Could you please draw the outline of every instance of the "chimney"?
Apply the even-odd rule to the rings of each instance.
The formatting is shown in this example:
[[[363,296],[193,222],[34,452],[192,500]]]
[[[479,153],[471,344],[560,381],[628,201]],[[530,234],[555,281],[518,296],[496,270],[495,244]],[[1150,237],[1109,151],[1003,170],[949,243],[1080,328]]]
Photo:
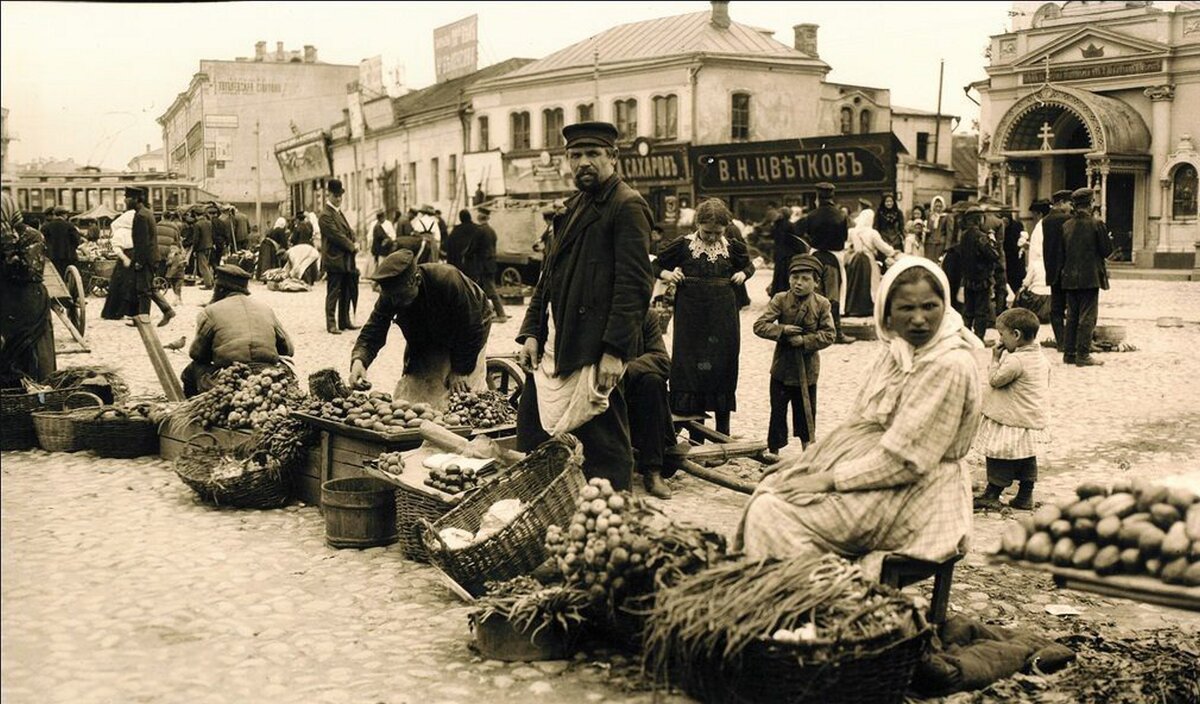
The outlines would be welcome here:
[[[304,45],[303,52],[304,50],[304,63],[317,63],[317,49],[312,45]]]
[[[255,61],[262,62],[265,58],[267,41],[258,41],[255,45]]]
[[[711,24],[718,28],[725,29],[729,28],[731,22],[728,9],[730,3],[726,0],[712,0],[711,5],[712,9],[711,14]]]
[[[147,143],[146,146],[146,150],[145,148],[146,153],[149,153],[151,151],[150,144]]]
[[[284,46],[284,42],[280,41],[277,41],[276,46],[275,60],[280,61],[284,61],[285,57]]]
[[[819,58],[817,33],[819,25],[815,24],[806,23],[794,25],[794,48],[799,51],[808,55],[814,58]]]

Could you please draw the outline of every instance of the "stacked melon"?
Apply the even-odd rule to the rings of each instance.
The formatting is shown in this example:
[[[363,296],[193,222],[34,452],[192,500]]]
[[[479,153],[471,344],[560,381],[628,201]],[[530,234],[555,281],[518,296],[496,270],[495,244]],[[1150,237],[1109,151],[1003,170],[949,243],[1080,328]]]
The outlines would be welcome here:
[[[1119,481],[1110,488],[1087,482],[1076,489],[1077,497],[1055,505],[1047,505],[1005,527],[1000,551],[1011,557],[1039,563],[1050,562],[1058,566],[1094,571],[1099,575],[1128,574],[1155,577],[1166,583],[1200,587],[1200,499],[1188,489],[1162,487],[1141,480]]]

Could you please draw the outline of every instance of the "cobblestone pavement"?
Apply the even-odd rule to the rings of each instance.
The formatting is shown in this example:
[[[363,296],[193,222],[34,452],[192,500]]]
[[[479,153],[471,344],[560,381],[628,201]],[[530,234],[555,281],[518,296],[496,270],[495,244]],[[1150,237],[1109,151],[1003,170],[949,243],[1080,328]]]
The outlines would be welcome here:
[[[0,698],[5,702],[422,702],[556,702],[651,701],[653,695],[624,688],[620,657],[527,665],[483,661],[469,652],[466,608],[441,585],[432,569],[402,560],[396,548],[340,552],[324,546],[321,514],[304,505],[266,512],[215,511],[196,503],[165,462],[156,459],[114,460],[33,451],[3,455],[0,512],[3,611]],[[1138,353],[1104,355],[1106,366],[1082,370],[1053,363],[1052,429],[1055,443],[1044,458],[1038,500],[1062,497],[1085,477],[1104,479],[1117,473],[1200,482],[1200,402],[1195,395],[1200,339],[1200,283],[1118,281],[1101,297],[1101,321],[1125,325]],[[982,551],[997,544],[1002,515],[977,516],[974,552],[958,570],[952,608],[996,617],[1032,618],[1049,602],[1074,604],[1089,619],[1139,628],[1161,625],[1200,630],[1200,619],[1193,614],[1052,589],[1048,578],[1030,579],[1032,595],[998,595]],[[354,335],[327,336],[322,319],[323,288],[306,294],[272,293],[256,287],[253,295],[271,303],[296,341],[300,374],[331,366],[345,371]],[[768,414],[766,381],[772,346],[750,334],[750,324],[765,305],[765,272],[751,281],[752,306],[743,312],[740,405],[732,431],[748,438],[762,437]],[[60,365],[108,363],[120,369],[138,395],[160,393],[133,329],[98,318],[101,299],[91,300],[93,354],[60,358]],[[819,428],[831,428],[844,417],[862,365],[881,348],[877,343],[860,343],[823,352]],[[663,504],[670,514],[732,531],[745,497],[686,476],[672,480],[677,496]],[[399,370],[403,347],[396,331],[369,375],[379,388],[390,388]],[[182,314],[161,333],[163,343],[191,333],[202,292],[188,287]],[[521,307],[511,322],[493,329],[488,348],[495,353],[514,351]],[[1183,328],[1157,328],[1155,318],[1172,315],[1186,319]],[[376,297],[364,285],[360,322]],[[177,372],[187,361],[183,352],[168,353]],[[968,459],[982,481],[982,458],[975,452]]]

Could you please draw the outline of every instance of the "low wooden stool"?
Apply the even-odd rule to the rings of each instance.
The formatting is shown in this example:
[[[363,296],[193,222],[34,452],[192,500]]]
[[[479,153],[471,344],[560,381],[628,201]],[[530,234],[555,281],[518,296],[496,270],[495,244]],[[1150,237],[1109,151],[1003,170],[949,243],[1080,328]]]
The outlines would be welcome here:
[[[883,561],[880,582],[898,589],[903,588],[932,577],[935,579],[928,617],[930,623],[939,624],[945,621],[955,565],[964,555],[956,555],[941,562],[932,562],[910,558],[890,553]]]

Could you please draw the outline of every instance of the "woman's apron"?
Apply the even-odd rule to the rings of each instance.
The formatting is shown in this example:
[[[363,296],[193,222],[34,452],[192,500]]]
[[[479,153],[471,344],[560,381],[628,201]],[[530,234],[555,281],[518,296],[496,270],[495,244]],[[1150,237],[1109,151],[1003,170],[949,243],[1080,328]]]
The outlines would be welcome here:
[[[693,413],[707,411],[727,412],[736,410],[736,395],[740,350],[739,312],[733,285],[727,278],[708,278],[686,277],[678,285],[675,302],[674,330],[670,384],[672,409],[677,413]]]

